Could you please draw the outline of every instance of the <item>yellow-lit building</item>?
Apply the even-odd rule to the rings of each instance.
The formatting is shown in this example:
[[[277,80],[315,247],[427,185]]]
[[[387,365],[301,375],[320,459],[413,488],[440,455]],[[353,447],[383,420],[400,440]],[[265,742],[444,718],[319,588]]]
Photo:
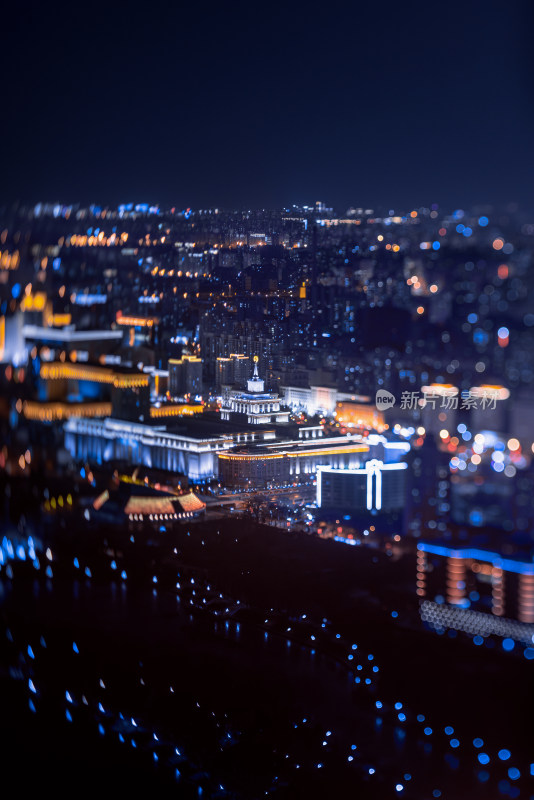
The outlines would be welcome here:
[[[228,488],[263,488],[294,483],[309,483],[313,479],[320,465],[346,469],[359,467],[363,460],[369,454],[369,446],[363,442],[347,436],[325,437],[321,425],[308,428],[301,428],[297,439],[254,445],[229,452],[219,452],[218,457],[219,478],[222,485]]]
[[[341,427],[358,429],[375,430],[381,433],[385,428],[384,414],[373,405],[349,400],[345,400],[336,402],[336,409],[334,413],[334,417]]]

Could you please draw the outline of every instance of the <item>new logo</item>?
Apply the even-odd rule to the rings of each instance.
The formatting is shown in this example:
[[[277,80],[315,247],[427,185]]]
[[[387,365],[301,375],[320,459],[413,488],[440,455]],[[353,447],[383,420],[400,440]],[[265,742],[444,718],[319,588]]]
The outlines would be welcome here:
[[[383,411],[394,406],[395,402],[395,398],[393,394],[383,389],[379,389],[376,393],[375,403],[378,410]]]

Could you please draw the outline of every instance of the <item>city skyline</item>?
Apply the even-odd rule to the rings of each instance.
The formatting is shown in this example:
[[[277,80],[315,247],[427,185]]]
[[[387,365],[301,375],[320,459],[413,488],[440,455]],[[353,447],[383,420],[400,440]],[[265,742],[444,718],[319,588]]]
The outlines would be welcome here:
[[[21,789],[36,789],[46,768],[59,786],[107,785],[232,800],[271,796],[394,798],[529,798],[534,617],[534,332],[532,253],[534,222],[528,211],[485,207],[334,210],[325,200],[276,210],[168,209],[143,203],[104,207],[43,202],[0,210],[0,560],[2,663],[9,759],[18,767],[31,759],[35,770],[19,769]]]
[[[0,682],[4,765],[0,787],[14,782],[24,798],[51,786],[56,793],[236,800],[356,797],[361,800],[533,800],[534,624],[534,63],[532,2],[300,3],[109,4],[105,6],[31,2],[4,10],[0,52],[3,165],[0,196]]]

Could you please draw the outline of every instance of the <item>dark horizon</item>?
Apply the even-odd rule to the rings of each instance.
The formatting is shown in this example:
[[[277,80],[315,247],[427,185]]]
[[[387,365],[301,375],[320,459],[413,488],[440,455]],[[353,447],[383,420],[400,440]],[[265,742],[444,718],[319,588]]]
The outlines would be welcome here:
[[[132,200],[185,208],[271,208],[320,201],[339,209],[351,206],[410,208],[434,204],[452,207],[516,203],[531,210],[534,62],[527,38],[533,19],[532,4],[519,0],[505,6],[493,1],[466,8],[458,2],[435,5],[412,3],[408,13],[389,2],[377,9],[361,8],[293,6],[273,11],[265,5],[168,9],[134,3],[91,15],[72,6],[47,8],[29,3],[29,19],[10,9],[5,20],[1,60],[5,78],[2,201],[123,204]]]

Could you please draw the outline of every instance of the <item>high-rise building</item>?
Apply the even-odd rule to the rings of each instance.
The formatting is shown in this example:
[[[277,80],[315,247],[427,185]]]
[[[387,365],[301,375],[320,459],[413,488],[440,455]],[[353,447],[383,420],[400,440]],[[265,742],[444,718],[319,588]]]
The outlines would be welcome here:
[[[168,363],[169,375],[169,385],[171,396],[182,396],[186,395],[197,396],[202,394],[202,359],[191,355],[185,355],[180,359],[169,359]]]
[[[216,384],[218,392],[222,394],[224,386],[231,386],[235,384],[241,385],[245,383],[250,370],[250,359],[247,355],[233,353],[228,358],[224,357],[217,358],[216,367]]]

